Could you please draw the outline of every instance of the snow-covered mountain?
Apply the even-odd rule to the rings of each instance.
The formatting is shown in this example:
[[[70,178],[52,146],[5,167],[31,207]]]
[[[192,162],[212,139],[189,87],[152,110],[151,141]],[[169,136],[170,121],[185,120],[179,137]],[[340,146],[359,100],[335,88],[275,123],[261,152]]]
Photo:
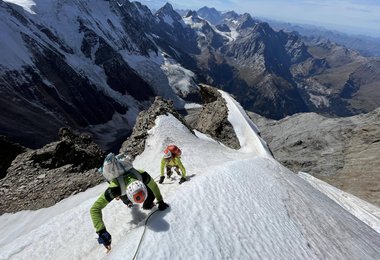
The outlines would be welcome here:
[[[223,24],[212,25],[195,12],[191,12],[191,18],[184,18],[204,39],[201,45],[201,54],[197,56],[198,65],[202,70],[198,73],[211,85],[216,86],[235,95],[244,108],[253,111],[260,110],[260,114],[272,118],[281,118],[285,115],[308,111],[306,104],[301,95],[290,71],[290,65],[305,61],[310,55],[301,41],[294,35],[275,32],[265,23],[261,23],[254,19],[248,14],[238,15],[234,12],[223,14]]]
[[[213,22],[217,29],[234,36],[232,41],[222,47],[220,52],[212,53],[208,59],[204,70],[208,71],[206,78],[209,77],[209,84],[217,86],[235,95],[240,103],[247,109],[273,119],[278,119],[295,113],[308,111],[337,116],[347,116],[370,111],[379,107],[380,100],[375,90],[379,88],[378,71],[379,59],[365,58],[358,53],[341,45],[330,42],[315,42],[305,41],[298,33],[273,30],[268,24],[253,18],[248,14],[239,15],[233,12],[224,13],[208,7],[204,7],[197,11],[200,17]],[[372,68],[365,70],[369,73],[364,72],[365,68]]]
[[[32,0],[0,0],[0,25],[1,31],[0,54],[0,110],[0,134],[27,147],[35,148],[55,140],[59,127],[68,126],[93,133],[95,141],[107,150],[118,145],[130,133],[138,112],[150,105],[156,95],[173,100],[177,108],[183,107],[185,102],[199,100],[199,89],[196,83],[206,83],[233,94],[244,107],[267,117],[278,119],[295,113],[311,111],[343,116],[372,110],[378,106],[380,97],[371,93],[378,88],[379,61],[366,59],[340,46],[307,46],[297,34],[274,31],[269,25],[253,18],[248,13],[240,15],[234,12],[219,13],[219,19],[214,9],[202,8],[201,15],[191,10],[182,18],[168,3],[154,14],[144,5],[126,0],[96,0],[89,2],[77,0],[54,1]],[[216,17],[220,21],[212,24]]]
[[[184,68],[175,60],[167,56],[155,42],[155,32],[160,30],[158,21],[147,7],[135,2],[110,0],[112,1],[97,0],[86,2],[76,0],[54,1],[31,0],[22,2],[18,1],[0,1],[1,52],[0,59],[1,111],[1,133],[30,147],[36,147],[55,139],[59,127],[68,125],[77,128],[86,128],[94,133],[101,144],[126,136],[127,132],[121,133],[121,130],[131,129],[138,112],[149,104],[155,95],[173,99],[178,107],[183,106],[183,98],[196,89],[193,79],[194,74]],[[23,4],[23,7],[12,3]]]
[[[34,211],[25,211],[0,216],[0,259],[7,259],[166,259],[378,259],[380,255],[380,210],[374,207],[369,215],[366,204],[354,203],[345,209],[335,202],[345,204],[345,197],[341,196],[334,201],[324,194],[327,190],[330,196],[339,193],[320,184],[318,189],[282,166],[272,158],[255,125],[247,116],[240,105],[225,92],[220,92],[228,107],[228,118],[239,140],[241,148],[236,150],[227,147],[198,131],[195,136],[171,114],[159,116],[149,133],[144,152],[134,160],[135,167],[145,169],[156,179],[159,175],[160,156],[165,146],[170,143],[177,143],[183,151],[182,160],[187,169],[189,180],[179,186],[178,178],[168,179],[160,186],[164,199],[171,205],[166,211],[153,213],[145,225],[145,220],[150,212],[140,210],[138,206],[130,209],[120,202],[114,200],[102,212],[108,230],[112,235],[113,250],[106,256],[102,246],[98,245],[89,214],[89,209],[99,194],[105,190],[107,184],[102,184],[84,192],[70,197],[52,207]],[[347,209],[355,213],[354,217]]]

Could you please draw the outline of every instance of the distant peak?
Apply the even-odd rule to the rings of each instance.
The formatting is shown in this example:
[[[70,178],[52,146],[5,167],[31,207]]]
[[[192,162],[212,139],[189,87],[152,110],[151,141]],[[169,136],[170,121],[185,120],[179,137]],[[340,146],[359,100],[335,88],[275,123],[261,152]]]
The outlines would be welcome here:
[[[266,22],[261,22],[256,25],[258,26],[256,27],[261,28],[265,30],[272,30],[272,29],[268,23]]]
[[[189,10],[185,16],[186,18],[191,17],[197,17],[198,15],[196,11]]]
[[[224,17],[225,16],[228,18],[238,18],[239,16],[236,12],[232,11],[227,11],[229,12],[224,13]]]
[[[174,11],[173,6],[169,3],[168,2],[160,9],[164,10],[169,11]]]
[[[200,7],[199,11],[207,11],[218,12],[214,7],[210,7],[212,8],[205,6],[201,8]]]
[[[253,28],[254,28],[254,31],[258,32],[265,35],[270,34],[271,34],[275,33],[273,29],[272,28],[268,23],[264,22],[259,22],[261,23],[256,23]]]
[[[245,13],[241,16],[243,20],[247,20],[252,19],[251,15],[249,13]]]
[[[159,17],[169,16],[173,19],[177,21],[181,20],[181,16],[174,10],[172,5],[169,3],[167,3],[154,14]]]

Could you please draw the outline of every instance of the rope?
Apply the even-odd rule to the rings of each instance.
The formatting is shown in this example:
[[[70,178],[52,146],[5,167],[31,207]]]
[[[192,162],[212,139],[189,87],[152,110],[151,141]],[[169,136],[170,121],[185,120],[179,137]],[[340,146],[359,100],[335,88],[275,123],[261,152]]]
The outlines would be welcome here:
[[[134,255],[132,259],[135,260],[137,256],[142,242],[144,238],[146,229],[146,224],[147,226],[148,221],[152,215],[158,211],[158,210],[157,208],[154,212],[150,213],[150,214],[146,219],[144,223],[144,228],[143,233],[141,237],[136,250]],[[155,180],[155,181],[159,179],[160,175],[159,175],[152,179],[154,180]]]
[[[144,223],[144,228],[143,233],[141,237],[136,250],[134,255],[132,259],[135,260],[137,256],[141,246],[143,240],[145,235],[146,227],[147,224],[151,216],[158,211],[160,210],[156,209],[154,212],[150,213],[150,214],[146,219]],[[154,180],[158,180],[160,176],[161,175],[159,175],[152,179]]]
[[[134,255],[132,259],[135,260],[137,256],[141,245],[144,238],[147,225],[148,221],[152,215],[158,211],[158,210],[157,208],[154,212],[150,213],[150,214],[146,219],[144,224],[144,228],[143,233],[141,237],[136,250]]]

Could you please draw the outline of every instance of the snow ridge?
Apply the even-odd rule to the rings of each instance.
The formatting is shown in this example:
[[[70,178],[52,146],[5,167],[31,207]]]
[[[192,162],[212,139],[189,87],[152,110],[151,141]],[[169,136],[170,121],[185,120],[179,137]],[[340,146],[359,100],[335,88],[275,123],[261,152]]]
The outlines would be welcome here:
[[[172,115],[159,116],[149,133],[144,152],[134,160],[134,167],[146,170],[156,179],[160,175],[159,168],[162,151],[167,144],[176,143],[183,151],[182,160],[187,170],[188,182],[178,185],[179,176],[168,178],[159,186],[165,200],[171,206],[166,211],[155,213],[148,222],[137,259],[221,259],[225,258],[238,259],[378,259],[380,255],[380,234],[362,222],[304,180],[281,165],[271,158],[256,133],[258,128],[248,129],[252,124],[242,115],[239,107],[228,94],[221,92],[227,102],[231,121],[242,144],[242,149],[236,150],[226,147],[208,138],[195,136]],[[26,211],[0,216],[0,226],[2,233],[0,240],[0,259],[101,259],[105,257],[104,248],[97,244],[96,237],[89,215],[89,209],[100,193],[106,188],[106,183],[64,200],[52,207],[32,212]],[[138,206],[129,209],[117,201],[112,201],[102,212],[108,231],[112,234],[113,248],[107,258],[112,259],[131,259],[136,251],[144,229],[143,222],[150,212],[140,210]]]

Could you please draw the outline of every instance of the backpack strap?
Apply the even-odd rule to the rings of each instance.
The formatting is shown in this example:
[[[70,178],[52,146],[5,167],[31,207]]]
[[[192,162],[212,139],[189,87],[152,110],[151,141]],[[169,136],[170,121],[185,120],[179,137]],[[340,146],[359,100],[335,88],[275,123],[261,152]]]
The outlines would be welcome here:
[[[125,195],[126,193],[126,186],[125,184],[124,175],[120,176],[117,179],[118,182],[120,187],[121,192],[121,196]]]
[[[128,170],[126,174],[131,174],[135,176],[136,178],[137,179],[142,182],[143,182],[142,176],[141,176],[140,172],[135,169],[136,168],[132,168]]]

